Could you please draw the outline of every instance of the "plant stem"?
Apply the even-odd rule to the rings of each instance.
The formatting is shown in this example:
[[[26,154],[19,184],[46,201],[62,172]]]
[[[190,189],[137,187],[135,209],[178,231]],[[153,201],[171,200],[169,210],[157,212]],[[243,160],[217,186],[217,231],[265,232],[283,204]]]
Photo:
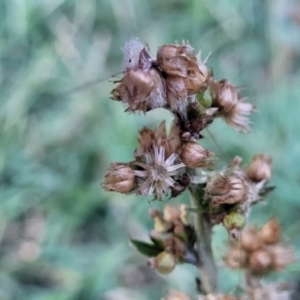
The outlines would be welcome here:
[[[191,200],[193,208],[197,209],[197,212],[194,213],[194,220],[195,228],[197,236],[197,244],[198,262],[197,264],[200,276],[201,282],[201,289],[204,294],[212,293],[217,291],[218,287],[217,270],[214,259],[211,244],[212,230],[212,226],[210,225],[209,218],[208,214],[204,211],[202,206],[203,192],[203,188],[200,186],[193,188],[189,188]]]

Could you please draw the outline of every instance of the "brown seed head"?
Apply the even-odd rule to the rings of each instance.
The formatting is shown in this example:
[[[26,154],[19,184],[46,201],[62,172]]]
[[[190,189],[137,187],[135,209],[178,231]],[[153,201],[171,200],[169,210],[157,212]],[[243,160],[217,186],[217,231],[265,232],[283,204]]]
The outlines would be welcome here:
[[[192,168],[204,168],[211,167],[212,165],[211,161],[209,159],[215,156],[212,152],[205,149],[201,147],[198,143],[194,142],[188,142],[184,144],[183,144],[182,148],[181,159],[186,166]]]
[[[206,197],[211,199],[213,206],[218,206],[222,204],[229,204],[242,203],[246,198],[248,194],[248,187],[246,183],[243,179],[238,176],[234,175],[226,176],[228,175],[217,175],[209,180],[205,189]]]
[[[188,77],[184,79],[185,86],[187,90],[189,96],[204,92],[207,88],[207,82],[209,73],[205,65],[203,63],[202,69],[203,71],[201,72],[198,66],[190,69],[188,72]]]
[[[157,52],[157,62],[159,66],[165,73],[169,75],[173,75],[183,77],[188,77],[188,69],[193,66],[197,66],[197,59],[193,52],[193,48],[189,45],[177,45],[171,44],[169,45],[164,45],[159,48]]]
[[[231,249],[230,250],[226,256],[224,257],[224,261],[228,267],[236,269],[245,267],[247,262],[247,253],[242,249],[238,247],[235,247]]]
[[[241,245],[244,250],[248,252],[252,252],[262,247],[262,242],[259,237],[258,231],[254,228],[252,228],[242,231],[241,238]]]
[[[121,101],[128,106],[128,110],[132,111],[141,110],[145,112],[148,110],[147,104],[147,99],[155,85],[155,83],[149,73],[139,69],[135,70],[130,70],[126,72],[121,82],[116,88],[112,90],[112,98],[115,100]]]
[[[251,163],[247,174],[249,178],[255,182],[259,182],[263,180],[268,181],[271,179],[272,173],[271,168],[272,162],[272,158],[268,155],[262,154],[258,154],[253,157],[253,159]]]
[[[262,242],[266,244],[273,244],[277,243],[280,239],[281,235],[281,230],[280,225],[277,219],[275,218],[271,218],[262,228],[260,231],[259,235]]]
[[[296,261],[296,256],[293,248],[289,246],[277,245],[273,245],[269,247],[268,246],[268,251],[270,254],[272,258],[272,267],[273,269],[278,271],[283,269],[288,265],[295,261]]]
[[[232,85],[230,84],[228,80],[221,80],[220,82],[216,83],[216,88],[217,86],[215,101],[218,107],[219,106],[223,111],[228,112],[232,111],[234,107],[238,102],[238,94],[236,88]]]
[[[154,146],[158,147],[163,146],[165,150],[165,156],[168,157],[172,154],[179,152],[181,146],[181,142],[179,134],[180,130],[175,121],[172,124],[169,134],[167,134],[166,123],[164,120],[158,127],[153,130],[146,127],[139,131],[140,136],[138,140],[140,147],[135,153],[135,157],[138,159],[144,156],[146,152],[152,151],[153,147]]]
[[[140,110],[144,112],[159,107],[163,107],[166,103],[166,92],[165,88],[164,81],[159,73],[156,69],[152,68],[148,72],[141,69],[132,69],[127,71],[117,87],[111,91],[112,99],[116,100],[121,101],[128,107],[126,111],[135,111]]]
[[[105,175],[105,180],[102,184],[102,186],[105,190],[110,191],[114,191],[119,193],[126,194],[133,190],[136,184],[135,182],[135,178],[133,170],[126,164],[118,163],[112,163],[108,169],[109,173]]]
[[[272,258],[269,252],[263,249],[259,249],[259,250],[254,251],[250,256],[249,262],[251,270],[255,273],[263,274],[264,273],[270,269],[272,262]]]

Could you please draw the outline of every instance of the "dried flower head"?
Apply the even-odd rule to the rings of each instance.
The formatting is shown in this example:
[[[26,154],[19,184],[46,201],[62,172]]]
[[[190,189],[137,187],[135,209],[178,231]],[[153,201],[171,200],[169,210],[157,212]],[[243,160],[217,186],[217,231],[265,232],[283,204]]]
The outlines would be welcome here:
[[[291,246],[277,245],[272,245],[267,248],[272,258],[272,266],[274,270],[279,271],[283,269],[287,266],[295,261],[296,261],[296,256],[294,250]]]
[[[249,260],[250,267],[251,271],[257,274],[262,274],[270,270],[270,269],[272,265],[272,258],[270,254],[267,250],[263,249],[259,249],[251,253]]]
[[[244,250],[248,252],[252,252],[262,247],[262,245],[263,245],[261,240],[259,237],[259,231],[255,228],[249,228],[243,231],[242,230],[241,239],[241,246]]]
[[[214,105],[218,107],[217,115],[223,118],[228,125],[241,132],[250,132],[250,127],[251,123],[247,117],[254,111],[254,107],[251,103],[245,102],[245,99],[240,99],[238,93],[238,89],[230,84],[228,80],[222,80],[219,82],[215,82],[212,78],[209,82],[210,86],[214,99]]]
[[[197,62],[197,58],[193,53],[194,49],[188,44],[179,45],[175,44],[170,44],[168,45],[164,45],[159,48],[157,52],[157,62],[159,66],[165,73],[169,75],[173,75],[183,77],[187,77],[189,69],[196,67],[198,67]]]
[[[259,233],[260,239],[263,243],[268,244],[273,244],[277,243],[280,239],[281,235],[281,230],[280,225],[277,219],[275,218],[271,218],[262,228]]]
[[[268,155],[262,154],[258,154],[254,156],[247,173],[248,177],[255,182],[266,181],[266,182],[270,180],[272,175],[271,166],[272,162],[272,158]]]
[[[236,175],[230,175],[232,176],[224,175],[219,174],[208,181],[207,185],[205,189],[205,197],[211,200],[212,205],[217,206],[223,204],[231,204],[242,203],[247,199],[249,188],[245,180],[240,177]]]
[[[152,67],[149,71],[145,71],[141,69],[128,70],[120,81],[118,86],[111,91],[112,99],[122,101],[127,108],[126,112],[127,111],[141,111],[146,112],[150,110],[155,108],[162,107],[166,104],[166,93],[164,81],[163,79],[157,70]]]
[[[134,165],[140,167],[140,170],[134,170],[134,175],[140,179],[139,187],[136,194],[148,195],[146,196],[150,197],[154,194],[155,199],[162,200],[163,196],[164,195],[168,194],[168,189],[173,186],[174,186],[175,182],[173,178],[183,173],[185,165],[180,162],[178,155],[174,153],[167,157],[165,155],[165,149],[163,146],[159,147],[154,146],[152,150],[146,152],[144,156],[145,158],[144,162],[134,162]]]
[[[247,263],[247,255],[246,251],[242,249],[236,245],[236,247],[231,248],[229,252],[224,256],[224,261],[225,263],[229,268],[238,269],[245,267]]]
[[[181,140],[179,135],[180,131],[179,127],[177,126],[176,119],[172,125],[169,134],[167,134],[166,124],[165,121],[161,122],[161,123],[156,129],[152,130],[148,128],[144,127],[140,132],[140,136],[138,140],[140,148],[135,151],[135,157],[138,159],[144,156],[145,154],[153,149],[153,146],[158,147],[164,147],[165,151],[165,156],[168,157],[174,153],[179,153],[181,146]]]
[[[230,84],[228,80],[222,80],[219,82],[213,82],[213,89],[212,89],[215,93],[215,103],[221,110],[225,112],[229,112],[233,110],[234,106],[238,103],[239,99],[238,97],[238,93],[235,87],[231,84]]]
[[[205,149],[195,142],[188,142],[183,144],[182,148],[181,159],[184,164],[188,167],[193,168],[211,168],[212,166],[211,158],[215,157],[214,156],[212,152]]]
[[[251,103],[245,102],[241,99],[233,108],[232,110],[223,114],[223,117],[226,123],[238,131],[243,132],[250,132],[250,127],[251,123],[248,118],[249,115],[254,111],[254,107]]]
[[[129,164],[117,163],[112,163],[109,168],[108,171],[109,171],[107,175],[105,176],[105,180],[102,184],[102,186],[105,190],[110,191],[114,191],[119,193],[126,194],[130,192],[134,189],[136,184],[135,179],[134,171],[127,165]]]

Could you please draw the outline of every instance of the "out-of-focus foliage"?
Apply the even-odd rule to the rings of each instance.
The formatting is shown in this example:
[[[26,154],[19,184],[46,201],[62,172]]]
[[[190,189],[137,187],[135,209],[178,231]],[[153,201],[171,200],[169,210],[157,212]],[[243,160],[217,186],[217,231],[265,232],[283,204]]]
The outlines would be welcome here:
[[[131,160],[136,144],[137,130],[145,125],[156,126],[164,117],[170,122],[171,116],[163,110],[152,111],[145,116],[125,115],[121,104],[109,100],[112,84],[109,80],[69,95],[58,95],[64,91],[96,78],[107,78],[112,74],[122,70],[122,55],[120,47],[133,36],[149,44],[154,53],[160,45],[186,39],[197,49],[202,49],[203,57],[212,52],[208,65],[213,67],[217,79],[228,78],[233,84],[243,86],[244,92],[256,104],[258,112],[253,118],[253,134],[240,135],[220,121],[213,124],[201,144],[216,152],[219,158],[218,165],[222,166],[236,155],[242,156],[246,164],[256,152],[267,152],[274,158],[274,176],[272,182],[277,187],[266,203],[257,205],[250,218],[251,222],[261,223],[273,215],[278,215],[286,235],[300,253],[300,146],[299,142],[300,122],[300,6],[297,0],[252,0],[248,1],[236,0],[91,0],[87,1],[41,0],[1,0],[0,5],[0,171],[0,267],[0,299],[37,299],[41,300],[94,299],[116,300],[137,299],[159,299],[171,286],[191,294],[195,292],[194,279],[196,272],[192,266],[180,266],[169,276],[160,276],[146,267],[146,260],[129,245],[128,234],[135,238],[143,238],[151,227],[151,220],[147,212],[151,206],[162,206],[157,203],[148,203],[144,197],[122,197],[113,193],[105,193],[99,185],[110,162]],[[221,272],[221,286],[227,292],[242,282],[238,272],[226,271],[220,259],[226,245],[226,232],[220,227],[215,230],[215,248]],[[299,264],[295,264],[286,271],[273,277],[299,280],[300,275]],[[189,201],[186,194],[176,201]]]

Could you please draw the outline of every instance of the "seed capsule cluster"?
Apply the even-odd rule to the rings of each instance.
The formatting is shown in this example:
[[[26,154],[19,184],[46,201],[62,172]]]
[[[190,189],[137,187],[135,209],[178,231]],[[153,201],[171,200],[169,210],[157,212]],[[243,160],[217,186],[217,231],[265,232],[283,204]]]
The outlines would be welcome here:
[[[230,250],[224,258],[224,260],[228,267],[233,268],[244,268],[253,275],[262,275],[271,271],[280,271],[295,260],[294,250],[289,246],[280,243],[281,235],[281,229],[278,222],[275,218],[271,218],[259,231],[257,228],[252,228],[242,231],[240,242],[231,242],[230,246]]]

